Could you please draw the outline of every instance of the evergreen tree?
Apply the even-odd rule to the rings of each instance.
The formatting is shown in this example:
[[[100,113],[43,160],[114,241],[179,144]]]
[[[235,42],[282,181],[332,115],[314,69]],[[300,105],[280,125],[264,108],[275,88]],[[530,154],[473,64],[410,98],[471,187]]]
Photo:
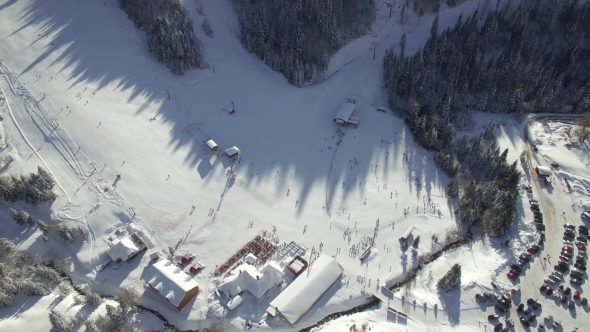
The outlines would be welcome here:
[[[52,326],[56,331],[61,332],[69,332],[73,330],[73,324],[71,320],[59,312],[55,310],[51,310],[49,313],[49,320]]]
[[[356,38],[368,32],[375,18],[375,0],[336,1],[300,0],[294,1],[272,0],[232,0],[240,26],[240,38],[245,48],[254,54],[273,69],[282,73],[290,83],[299,86],[315,79],[318,72],[324,71],[328,67],[330,57],[351,38]]]
[[[414,240],[412,244],[412,246],[414,249],[418,249],[420,242],[420,236],[417,236]]]
[[[461,283],[461,266],[458,264],[454,264],[449,270],[442,278],[438,280],[437,285],[437,289],[441,292],[448,292],[452,290]]]

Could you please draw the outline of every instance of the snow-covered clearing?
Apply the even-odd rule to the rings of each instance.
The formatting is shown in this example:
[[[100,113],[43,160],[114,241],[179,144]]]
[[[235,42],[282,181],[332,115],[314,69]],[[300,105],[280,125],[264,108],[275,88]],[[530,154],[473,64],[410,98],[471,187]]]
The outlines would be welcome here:
[[[400,276],[417,263],[417,254],[402,255],[398,239],[411,224],[422,240],[418,254],[438,249],[428,239],[435,234],[441,238],[455,223],[451,205],[443,194],[449,179],[434,166],[431,154],[416,145],[401,119],[375,109],[387,104],[381,88],[382,57],[386,49],[399,41],[403,29],[384,6],[380,11],[372,33],[350,43],[335,55],[322,81],[302,89],[296,88],[245,51],[236,37],[239,29],[228,1],[202,1],[216,38],[206,38],[198,27],[202,20],[191,0],[184,3],[195,22],[196,31],[203,43],[209,68],[176,77],[149,55],[141,35],[113,0],[74,1],[0,0],[0,71],[2,143],[8,143],[0,155],[13,155],[16,161],[1,170],[2,174],[30,172],[40,165],[50,170],[59,184],[59,197],[49,210],[29,211],[44,219],[53,219],[89,229],[89,238],[73,247],[53,240],[50,245],[72,259],[74,279],[104,293],[115,295],[121,286],[131,286],[141,292],[145,305],[161,312],[182,330],[205,327],[219,314],[239,329],[247,320],[262,321],[270,298],[265,296],[259,301],[245,293],[243,304],[229,314],[212,292],[219,281],[211,276],[215,268],[256,235],[274,228],[281,243],[293,241],[336,257],[345,274],[292,328],[283,321],[268,320],[268,326],[279,329],[295,329],[311,325],[328,315],[363,303],[385,278]],[[474,289],[490,283],[506,264],[506,250],[484,240],[446,255],[422,273],[404,301],[408,321],[387,322],[387,313],[367,313],[359,319],[373,319],[381,330],[426,330],[459,324],[467,330],[482,330],[475,327],[484,315],[473,299]],[[195,277],[202,292],[180,312],[156,294],[143,288],[142,277],[150,253],[168,248],[186,236],[176,256],[191,252],[208,267]],[[96,268],[105,261],[106,237],[117,227],[131,226],[147,234],[153,244],[147,252],[116,269],[109,267],[99,273]],[[434,293],[428,270],[436,281],[453,262],[462,262],[464,279],[461,291],[442,300]],[[403,30],[408,34],[407,52],[416,51],[426,41],[433,17],[411,17]],[[17,239],[20,248],[43,252],[46,245],[35,236],[27,240],[2,207],[2,235]],[[358,128],[339,128],[331,120],[347,97],[357,98]],[[378,220],[379,230],[374,252],[364,266],[349,252],[350,247],[373,235]],[[461,12],[465,18],[477,8],[477,1],[469,1],[453,9],[441,9],[440,30],[453,25]],[[239,162],[232,164],[227,156],[212,154],[202,142],[213,138],[223,149],[236,145],[242,152]],[[47,296],[38,301],[26,314],[35,314],[39,330],[44,330],[46,308],[53,299]],[[526,236],[512,243],[514,253],[532,240],[533,228],[519,222],[519,232]],[[19,324],[10,308],[1,311],[0,329],[13,330]],[[339,319],[326,326],[326,330],[341,329]],[[428,301],[426,309],[409,304],[415,297],[419,306]],[[226,176],[229,169],[236,173],[236,179]],[[518,129],[504,135],[512,140]],[[402,305],[400,292],[394,301]],[[351,241],[343,236],[349,228]],[[237,113],[228,114],[234,104]]]

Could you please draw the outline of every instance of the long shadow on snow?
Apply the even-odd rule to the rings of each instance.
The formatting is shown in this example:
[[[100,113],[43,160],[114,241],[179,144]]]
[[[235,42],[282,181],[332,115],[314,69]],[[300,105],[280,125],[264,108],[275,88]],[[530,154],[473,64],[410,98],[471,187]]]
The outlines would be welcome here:
[[[355,81],[357,73],[344,71],[328,83],[300,89],[289,85],[283,77],[272,71],[252,55],[246,52],[236,37],[239,30],[235,18],[221,15],[229,9],[229,4],[222,2],[207,3],[205,10],[216,34],[213,39],[203,37],[199,29],[195,30],[203,42],[208,62],[215,70],[207,69],[188,72],[184,77],[175,76],[147,52],[143,35],[132,24],[114,1],[87,3],[82,5],[72,0],[66,0],[58,5],[45,1],[33,0],[19,17],[17,31],[32,26],[38,26],[39,38],[52,38],[41,55],[22,71],[26,72],[37,66],[45,59],[56,57],[49,67],[57,67],[60,72],[69,71],[69,89],[90,83],[97,84],[96,94],[114,83],[118,92],[130,91],[129,102],[141,97],[146,99],[136,111],[138,117],[147,112],[155,120],[171,126],[169,147],[173,150],[190,147],[184,162],[195,168],[205,183],[213,179],[208,175],[219,163],[210,164],[211,153],[203,148],[203,141],[213,137],[222,149],[236,144],[242,151],[243,160],[236,167],[239,178],[250,186],[255,187],[274,182],[274,199],[284,195],[289,187],[289,181],[296,180],[301,186],[300,192],[291,192],[291,199],[300,201],[294,209],[297,214],[301,213],[316,182],[328,181],[327,195],[329,203],[333,202],[335,186],[332,179],[359,178],[363,181],[372,161],[383,156],[379,140],[396,141],[385,164],[390,167],[392,162],[399,160],[401,150],[407,152],[410,163],[409,180],[417,176],[422,183],[422,189],[429,194],[433,186],[439,186],[440,177],[431,161],[430,153],[416,146],[402,121],[387,114],[392,120],[386,119],[388,128],[387,137],[377,137],[367,120],[376,118],[374,110],[366,100],[358,111],[363,120],[359,128],[348,133],[345,141],[352,142],[356,131],[366,137],[359,151],[359,165],[350,173],[350,163],[333,163],[329,180],[330,145],[333,149],[336,143],[326,138],[338,128],[331,119],[349,94],[356,93],[369,96],[368,91],[353,91],[359,87],[348,84]],[[147,105],[152,102],[160,104],[159,109],[150,109]],[[226,111],[235,105],[236,113],[231,115]],[[189,13],[196,19],[196,14],[189,7]],[[165,87],[170,87],[169,98]],[[100,26],[97,22],[110,22]],[[420,190],[415,193],[420,198]]]

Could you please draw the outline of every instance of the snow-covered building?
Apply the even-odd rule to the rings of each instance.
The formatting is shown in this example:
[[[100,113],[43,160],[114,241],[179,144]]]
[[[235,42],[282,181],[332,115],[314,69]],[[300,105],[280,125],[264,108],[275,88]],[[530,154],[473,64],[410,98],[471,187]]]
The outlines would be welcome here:
[[[299,320],[301,316],[307,312],[336,281],[340,279],[343,272],[343,269],[335,259],[323,253],[308,267],[307,271],[298,277],[278,296],[272,301],[266,311],[272,316],[281,315],[292,325]]]
[[[138,254],[146,248],[145,243],[135,234],[131,234],[131,237],[126,237],[119,239],[114,239],[111,244],[111,247],[107,250],[107,254],[113,262],[125,261],[126,262]]]
[[[257,261],[258,258],[254,255],[251,253],[249,253],[244,259],[245,262],[252,265],[253,264]]]
[[[287,269],[296,276],[297,276],[307,269],[308,265],[307,261],[300,256],[298,256],[290,260],[287,264]]]
[[[234,157],[239,155],[240,154],[240,150],[235,146],[234,146],[225,150],[225,153],[230,157]]]
[[[217,153],[219,150],[218,145],[211,139],[210,139],[206,141],[205,144],[209,149],[215,153]]]
[[[158,261],[148,268],[143,279],[147,284],[170,302],[175,307],[180,310],[193,298],[199,293],[198,283],[194,280],[177,266],[167,259],[163,259]]]
[[[351,124],[358,125],[359,121],[359,117],[351,116],[356,107],[356,99],[348,98],[346,102],[342,105],[337,114],[334,118],[334,122],[341,124]]]
[[[537,174],[542,177],[547,177],[551,176],[552,172],[550,168],[545,166],[537,166],[536,169]]]
[[[241,296],[237,295],[231,299],[227,304],[228,309],[231,310],[235,309],[238,306],[243,302],[243,298]]]
[[[259,271],[253,266],[249,264],[242,264],[235,268],[232,272],[217,289],[220,293],[224,293],[230,297],[237,295],[246,290],[257,298],[261,298],[268,290],[277,285],[280,285],[283,281],[284,273],[279,266],[272,262],[267,264]]]

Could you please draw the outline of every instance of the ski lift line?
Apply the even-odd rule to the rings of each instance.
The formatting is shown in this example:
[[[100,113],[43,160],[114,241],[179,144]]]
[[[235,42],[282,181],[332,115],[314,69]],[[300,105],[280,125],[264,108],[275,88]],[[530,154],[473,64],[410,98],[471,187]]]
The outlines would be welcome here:
[[[70,196],[68,194],[61,185],[50,168],[44,160],[39,154],[38,152],[32,145],[24,133],[13,114],[12,110],[9,103],[8,98],[5,98],[7,109],[8,107],[9,114],[11,118],[18,130],[21,135],[27,144],[43,164],[45,167],[53,177],[57,185],[60,189],[66,196],[69,202],[71,202]],[[4,90],[0,87],[0,92],[5,96]]]

